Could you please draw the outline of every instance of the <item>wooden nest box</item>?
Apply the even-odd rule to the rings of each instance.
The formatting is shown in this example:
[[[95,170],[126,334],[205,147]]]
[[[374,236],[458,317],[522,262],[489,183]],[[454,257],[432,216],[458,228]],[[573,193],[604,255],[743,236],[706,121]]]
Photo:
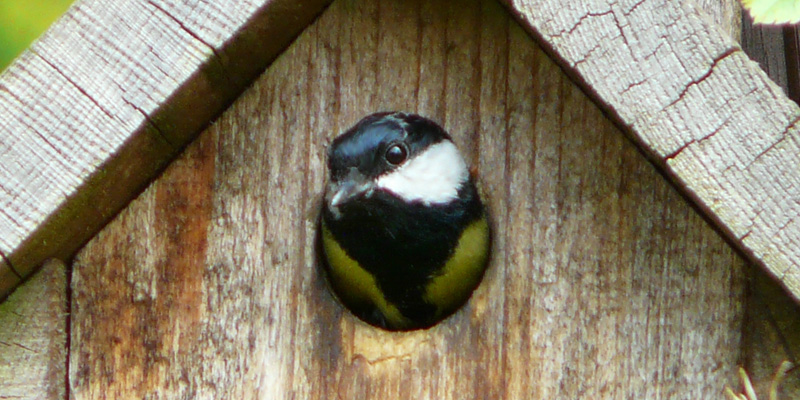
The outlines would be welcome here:
[[[800,298],[800,111],[732,39],[741,22],[734,3],[710,0],[706,12],[684,1],[506,0],[423,1],[353,0],[257,0],[205,1],[82,0],[0,78],[0,296],[11,294],[0,310],[0,360],[0,397],[147,398],[382,399],[721,398],[724,385],[734,385],[738,366],[745,363],[759,383],[800,344],[796,301]],[[436,120],[448,130],[476,170],[492,216],[495,238],[488,275],[465,308],[432,329],[393,334],[364,324],[342,308],[328,292],[315,264],[316,209],[325,179],[325,148],[331,139],[365,115],[380,110],[409,110]],[[759,302],[747,280],[770,286],[789,313],[777,335],[766,321],[773,300]],[[797,374],[785,384],[800,390]]]

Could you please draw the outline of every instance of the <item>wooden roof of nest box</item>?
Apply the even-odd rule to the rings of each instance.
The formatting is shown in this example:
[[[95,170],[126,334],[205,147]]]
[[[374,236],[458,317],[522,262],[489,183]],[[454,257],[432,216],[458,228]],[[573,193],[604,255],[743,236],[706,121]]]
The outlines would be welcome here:
[[[262,0],[190,2],[86,0],[79,2],[0,78],[0,297],[50,258],[72,261],[69,336],[68,383],[72,394],[181,397],[342,398],[513,398],[710,398],[732,381],[742,345],[744,261],[731,245],[774,277],[795,300],[800,299],[800,160],[797,123],[800,111],[717,24],[686,2],[496,1]],[[324,149],[330,139],[370,112],[395,109],[418,112],[444,124],[477,170],[497,232],[487,278],[465,309],[430,330],[390,334],[365,325],[338,306],[314,268],[315,207],[325,178]],[[685,199],[714,224],[713,230]]]

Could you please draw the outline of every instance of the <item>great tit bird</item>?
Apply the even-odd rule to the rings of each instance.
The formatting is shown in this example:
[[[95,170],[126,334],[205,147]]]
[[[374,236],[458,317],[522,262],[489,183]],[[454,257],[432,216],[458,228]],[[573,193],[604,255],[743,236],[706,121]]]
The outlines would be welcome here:
[[[320,225],[322,259],[331,287],[339,299],[357,316],[368,323],[391,330],[409,330],[429,327],[453,313],[467,301],[482,279],[490,251],[490,231],[487,214],[468,168],[449,135],[435,122],[417,115],[398,112],[383,112],[367,116],[333,141],[328,150],[329,181],[326,187]]]

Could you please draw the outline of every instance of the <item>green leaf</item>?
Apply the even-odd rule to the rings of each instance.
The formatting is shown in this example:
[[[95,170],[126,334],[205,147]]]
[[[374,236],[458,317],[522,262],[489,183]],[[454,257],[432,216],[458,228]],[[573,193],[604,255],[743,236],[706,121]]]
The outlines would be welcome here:
[[[794,24],[800,22],[800,0],[741,0],[744,8],[747,9],[753,19],[755,24]]]

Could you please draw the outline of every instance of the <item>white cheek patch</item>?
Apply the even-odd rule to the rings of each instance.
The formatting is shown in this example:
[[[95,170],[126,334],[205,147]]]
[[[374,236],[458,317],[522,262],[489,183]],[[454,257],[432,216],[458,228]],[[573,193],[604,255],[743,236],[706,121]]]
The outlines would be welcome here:
[[[426,205],[448,203],[457,197],[459,188],[468,180],[469,174],[466,164],[453,143],[447,139],[439,143],[433,145],[392,172],[382,176],[375,181],[377,187],[391,192],[407,201],[420,201]]]

